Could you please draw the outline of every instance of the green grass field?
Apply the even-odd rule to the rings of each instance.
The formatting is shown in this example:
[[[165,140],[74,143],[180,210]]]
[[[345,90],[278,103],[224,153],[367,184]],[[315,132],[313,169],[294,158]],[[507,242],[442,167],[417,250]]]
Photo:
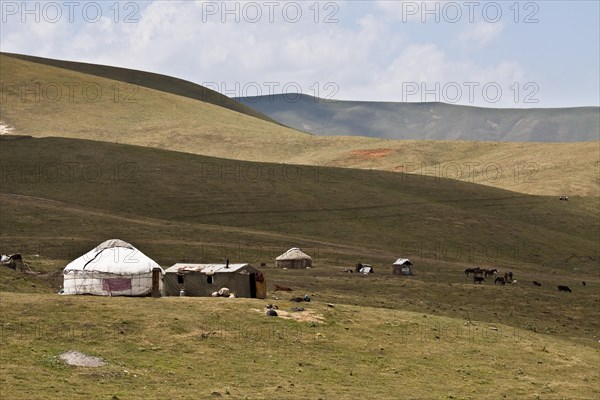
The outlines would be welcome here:
[[[0,266],[0,399],[157,399],[161,398],[300,399],[595,399],[600,395],[598,310],[600,305],[598,192],[597,143],[568,144],[380,141],[362,138],[317,138],[209,103],[141,87],[138,103],[124,104],[102,97],[97,104],[22,102],[12,94],[2,93],[2,121],[22,136],[0,135],[0,253],[22,252],[27,268],[14,270]],[[166,268],[177,262],[264,262],[269,291],[267,300],[195,298],[110,298],[58,295],[65,264],[111,237],[128,241]],[[499,164],[533,160],[544,167],[502,180],[451,179],[389,166],[388,162],[465,162],[490,159]],[[95,82],[110,93],[116,81],[0,56],[2,84],[34,78],[42,82]],[[497,286],[489,279],[477,286],[462,271],[473,265],[514,272],[517,285]],[[314,258],[312,270],[274,269],[274,257],[297,245]],[[68,367],[57,356],[72,349],[106,359],[107,365],[98,368]],[[397,257],[409,257],[414,263],[414,277],[392,276],[391,264]],[[359,262],[373,264],[376,273],[369,276],[341,272]],[[291,296],[310,294],[305,312],[291,313]],[[263,315],[266,303],[278,304],[283,317],[271,318]],[[275,283],[293,287],[293,293],[271,292]],[[553,194],[578,194],[565,203]],[[558,292],[557,285],[570,285],[572,293]]]
[[[467,326],[463,320],[398,310],[340,305],[331,308],[320,302],[307,304],[313,321],[265,317],[263,313],[263,302],[244,299],[163,298],[159,299],[129,298],[67,297],[33,294],[3,294],[1,371],[3,398],[51,399],[74,398],[125,399],[193,398],[270,399],[332,398],[423,399],[592,399],[598,396],[597,350],[544,334],[474,320]],[[106,366],[95,368],[65,366],[56,356],[71,349],[100,357],[108,362]],[[290,309],[289,301],[277,301],[281,308]]]

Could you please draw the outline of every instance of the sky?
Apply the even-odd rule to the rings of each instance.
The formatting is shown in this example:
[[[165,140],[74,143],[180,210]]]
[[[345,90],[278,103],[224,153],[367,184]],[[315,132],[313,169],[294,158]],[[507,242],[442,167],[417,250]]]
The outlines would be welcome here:
[[[595,1],[191,1],[2,1],[0,5],[0,51],[139,69],[173,76],[207,86],[231,97],[301,93],[329,99],[412,102],[434,101],[483,107],[522,108],[600,106],[600,1]]]

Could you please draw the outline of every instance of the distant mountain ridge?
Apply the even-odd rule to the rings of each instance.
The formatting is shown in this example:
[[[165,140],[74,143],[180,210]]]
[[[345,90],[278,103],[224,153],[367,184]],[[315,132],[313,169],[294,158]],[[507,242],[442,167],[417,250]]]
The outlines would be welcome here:
[[[576,142],[600,140],[600,107],[548,108],[513,109],[486,108],[439,103],[405,103],[327,100],[306,95],[285,94],[265,96],[236,98],[240,103],[252,108],[287,126],[310,133],[331,136],[364,136],[393,139],[434,140],[472,140],[514,142]]]

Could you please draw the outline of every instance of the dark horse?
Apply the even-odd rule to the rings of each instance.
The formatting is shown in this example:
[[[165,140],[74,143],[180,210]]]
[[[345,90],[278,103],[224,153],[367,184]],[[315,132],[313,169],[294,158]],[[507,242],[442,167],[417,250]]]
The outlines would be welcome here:
[[[497,274],[497,269],[485,269],[484,272],[485,277],[492,276]]]
[[[503,277],[497,277],[495,280],[495,284],[499,284],[504,285],[506,284],[506,279]]]
[[[478,284],[476,283],[482,284],[485,279],[484,277],[478,276],[474,276],[473,278],[474,284]]]
[[[474,268],[469,268],[465,269],[464,273],[468,276],[469,276],[469,273],[473,273],[475,275],[482,274],[483,272],[483,270],[478,267]]]

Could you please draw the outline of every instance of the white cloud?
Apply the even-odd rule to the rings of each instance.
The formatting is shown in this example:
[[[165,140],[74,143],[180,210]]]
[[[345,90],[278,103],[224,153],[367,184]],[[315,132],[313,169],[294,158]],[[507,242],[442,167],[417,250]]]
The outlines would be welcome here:
[[[112,23],[108,15],[95,24],[85,23],[69,24],[67,20],[54,24],[5,24],[0,42],[4,51],[112,65],[161,73],[200,83],[211,82],[223,88],[227,95],[255,95],[242,92],[244,85],[256,83],[266,95],[272,82],[278,82],[277,92],[286,84],[295,83],[291,90],[299,88],[303,93],[328,97],[336,91],[336,98],[381,101],[401,101],[406,99],[402,89],[408,84],[424,85],[429,88],[457,83],[465,90],[464,83],[475,82],[480,86],[496,82],[504,91],[501,101],[492,104],[482,101],[481,92],[472,104],[487,106],[512,106],[508,88],[515,82],[523,82],[525,71],[520,63],[492,53],[478,61],[471,57],[473,52],[462,53],[449,50],[457,42],[481,47],[502,40],[503,24],[480,23],[470,24],[462,32],[459,25],[447,35],[425,38],[392,18],[398,18],[396,2],[380,2],[367,8],[368,12],[350,17],[348,12],[353,3],[342,2],[337,16],[343,23],[332,24],[314,23],[309,2],[305,3],[303,18],[297,24],[282,20],[281,10],[274,15],[276,22],[249,23],[242,18],[238,24],[230,17],[223,23],[224,15],[205,15],[202,3],[159,1],[147,4],[140,11],[138,24]],[[459,103],[470,104],[466,93]],[[434,24],[435,29],[446,28],[450,25]],[[263,19],[269,18],[265,11]]]
[[[504,28],[504,24],[501,22],[492,23],[484,21],[480,21],[476,23],[468,25],[466,29],[459,35],[459,40],[465,44],[468,45],[484,46],[498,39],[500,36]]]

